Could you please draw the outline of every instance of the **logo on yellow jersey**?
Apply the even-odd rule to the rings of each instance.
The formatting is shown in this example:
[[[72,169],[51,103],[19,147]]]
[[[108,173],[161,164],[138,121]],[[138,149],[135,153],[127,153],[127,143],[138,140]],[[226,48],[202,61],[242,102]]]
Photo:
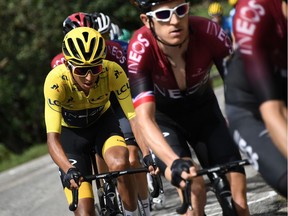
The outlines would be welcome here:
[[[57,91],[58,93],[59,91],[59,85],[57,84],[53,84],[55,85],[51,86],[51,89],[53,89]]]
[[[49,97],[48,99],[48,104],[52,106],[61,106],[61,103],[57,100],[51,100]]]
[[[106,93],[106,94],[100,96],[96,98],[93,98],[89,99],[89,103],[93,104],[97,104],[102,103],[106,101],[108,101],[108,95],[110,95]]]
[[[61,79],[62,77],[62,80],[67,81],[68,81],[68,77],[66,75],[62,75]]]
[[[67,101],[67,103],[70,103],[74,101],[74,98],[71,96]]]
[[[114,70],[114,74],[117,80],[119,77],[122,73],[122,71]]]
[[[117,90],[116,91],[116,95],[119,100],[124,100],[130,96],[131,96],[129,83],[127,83],[129,82],[125,83],[122,87]]]

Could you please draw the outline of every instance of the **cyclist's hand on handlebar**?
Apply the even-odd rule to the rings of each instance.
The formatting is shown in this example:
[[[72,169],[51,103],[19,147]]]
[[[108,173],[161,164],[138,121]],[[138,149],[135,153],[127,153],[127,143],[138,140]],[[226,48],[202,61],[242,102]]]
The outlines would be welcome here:
[[[143,160],[144,164],[146,168],[148,168],[149,171],[151,175],[157,175],[160,171],[156,164],[154,159],[153,158],[152,154],[149,154],[145,156],[144,155]]]
[[[160,174],[160,169],[157,167],[149,166],[148,170],[149,170],[150,175],[155,176],[159,174]]]
[[[73,167],[71,168],[70,168],[64,176],[64,186],[70,189],[79,188],[80,185],[82,180],[83,180],[83,178],[79,170],[78,169],[78,168]]]
[[[184,189],[186,184],[185,185],[185,180],[190,180],[197,175],[196,170],[196,169],[193,165],[192,161],[188,160],[181,159],[177,159],[173,161],[173,162],[170,169],[171,169],[171,181],[172,185],[176,186],[176,187]]]

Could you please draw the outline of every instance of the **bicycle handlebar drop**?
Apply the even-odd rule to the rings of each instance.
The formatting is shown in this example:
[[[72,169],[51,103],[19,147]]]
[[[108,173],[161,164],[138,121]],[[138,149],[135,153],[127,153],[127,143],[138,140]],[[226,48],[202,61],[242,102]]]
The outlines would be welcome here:
[[[130,174],[134,174],[144,172],[149,172],[147,168],[143,167],[144,168],[127,169],[129,170],[113,171],[99,174],[84,176],[83,175],[84,181],[89,181],[99,179],[111,179],[116,178],[123,175]],[[74,211],[77,209],[78,205],[78,189],[72,189],[72,203],[69,204],[69,209],[70,211]]]
[[[177,213],[183,215],[181,214],[185,214],[188,208],[191,210],[193,209],[192,206],[190,197],[191,191],[191,181],[189,180],[186,181],[185,189],[181,191],[182,193],[183,201],[181,206],[176,209],[176,211]]]
[[[69,210],[71,211],[75,211],[77,209],[78,205],[78,189],[72,189],[72,202],[69,206]]]
[[[228,163],[216,166],[209,168],[198,170],[196,176],[200,176],[210,174],[208,173],[213,173],[224,174],[228,172],[232,169],[239,166],[251,165],[249,161],[246,159],[242,160],[234,161]],[[193,210],[191,202],[191,185],[192,181],[190,180],[186,180],[185,190],[182,190],[183,201],[181,206],[176,209],[176,212],[179,214],[185,214],[188,208],[191,210]]]

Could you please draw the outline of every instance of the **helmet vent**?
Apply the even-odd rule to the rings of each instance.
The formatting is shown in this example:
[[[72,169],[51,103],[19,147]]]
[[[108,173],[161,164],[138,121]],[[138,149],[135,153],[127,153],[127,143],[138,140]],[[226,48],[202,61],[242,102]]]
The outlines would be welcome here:
[[[62,51],[66,60],[78,65],[94,65],[102,61],[106,56],[106,48],[105,41],[101,34],[95,30],[88,27],[84,27],[80,28],[76,28],[71,31],[71,33],[68,33],[64,39],[62,46]]]
[[[99,42],[97,51],[95,55],[96,56],[102,56],[101,53],[102,49],[103,51],[103,46],[104,42],[103,38],[99,38]]]
[[[87,54],[85,50],[85,49],[84,45],[81,39],[79,38],[77,38],[77,43],[81,52],[85,57],[86,61],[87,60],[86,56]],[[79,58],[81,58],[80,55]]]
[[[84,19],[84,26],[90,27],[94,27],[91,25],[93,22],[93,20],[91,20],[91,17],[86,15]]]
[[[72,29],[78,27],[80,27],[79,22],[73,21],[71,22],[75,25],[73,26],[72,24]]]
[[[80,58],[80,56],[75,46],[74,45],[73,40],[70,38],[68,38],[68,44],[70,49],[74,56],[77,56],[75,57]]]
[[[96,40],[94,37],[91,41],[90,46],[88,53],[85,54],[85,59],[88,60],[91,58],[93,51],[96,45],[95,46],[96,42]]]
[[[77,26],[80,27],[81,18],[78,13],[75,17],[77,22]],[[74,22],[75,24],[75,21]]]
[[[85,40],[86,43],[88,40],[89,33],[87,32],[83,32],[83,36]]]
[[[62,47],[62,49],[64,53],[64,55],[69,56],[71,56],[65,45],[64,41],[62,44],[63,49]]]

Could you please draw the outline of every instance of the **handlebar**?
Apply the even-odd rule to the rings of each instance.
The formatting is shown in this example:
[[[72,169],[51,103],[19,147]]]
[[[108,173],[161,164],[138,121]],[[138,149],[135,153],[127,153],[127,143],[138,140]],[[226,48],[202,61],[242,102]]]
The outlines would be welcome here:
[[[242,160],[241,160],[229,162],[225,164],[220,165],[209,168],[198,170],[196,176],[202,176],[211,173],[217,173],[224,174],[228,172],[232,169],[236,167],[241,166],[250,165],[250,162],[246,159]],[[191,199],[191,180],[186,180],[185,190],[182,190],[183,201],[181,206],[176,209],[176,212],[179,214],[185,214],[188,208],[191,210],[194,208],[192,208]]]
[[[217,173],[224,174],[228,172],[232,169],[236,167],[241,166],[250,165],[250,162],[246,159],[242,160],[234,161],[228,163],[216,166],[210,168],[202,169],[197,171],[197,176],[200,176],[205,175],[211,173]]]
[[[110,180],[118,177],[123,175],[130,174],[134,174],[144,172],[149,172],[147,168],[143,167],[144,168],[138,168],[125,170],[108,172],[99,174],[84,176],[83,177],[84,181],[90,181],[98,179],[103,179]],[[78,205],[78,189],[72,189],[72,201],[69,205],[69,209],[70,211],[74,211],[77,209]]]

